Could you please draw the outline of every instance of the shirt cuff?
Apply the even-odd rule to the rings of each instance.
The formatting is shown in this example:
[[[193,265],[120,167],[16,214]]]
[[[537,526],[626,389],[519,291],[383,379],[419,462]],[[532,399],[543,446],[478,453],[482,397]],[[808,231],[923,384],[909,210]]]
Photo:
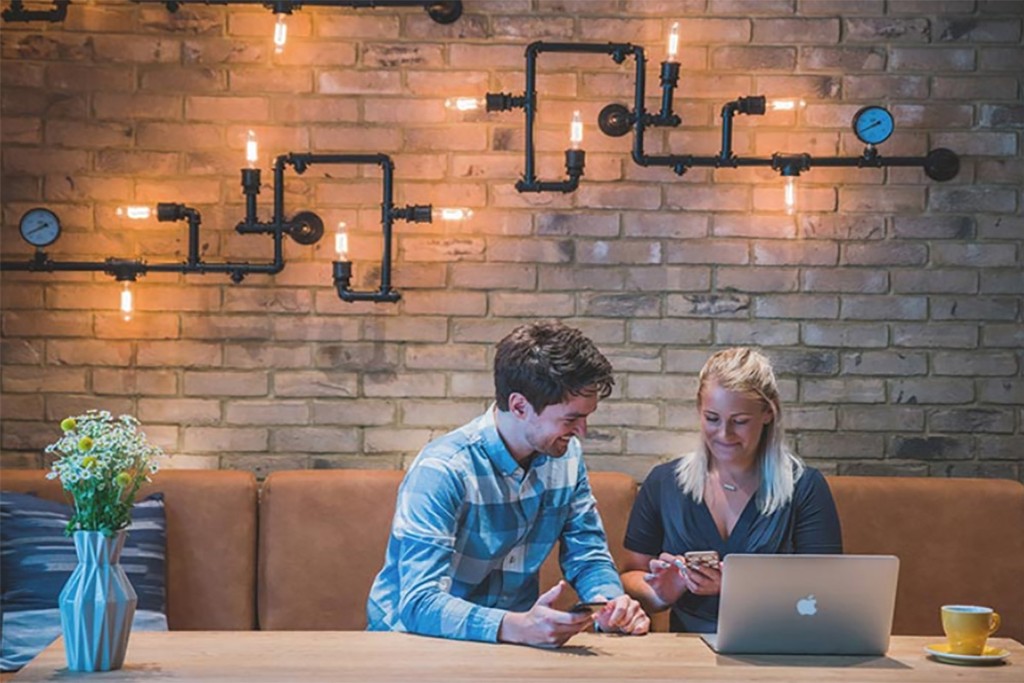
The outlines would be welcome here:
[[[502,609],[483,607],[478,606],[473,609],[469,622],[469,634],[471,639],[486,642],[497,642],[500,626],[504,617],[508,612]]]

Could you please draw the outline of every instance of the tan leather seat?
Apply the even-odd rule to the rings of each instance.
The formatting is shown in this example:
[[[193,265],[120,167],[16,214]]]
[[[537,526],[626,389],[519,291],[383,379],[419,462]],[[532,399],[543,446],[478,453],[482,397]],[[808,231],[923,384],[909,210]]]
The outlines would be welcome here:
[[[274,471],[264,482],[260,510],[260,535],[258,569],[258,607],[260,628],[270,630],[360,630],[366,627],[365,605],[373,579],[383,564],[398,487],[405,472],[394,470]]]
[[[169,628],[176,630],[251,630],[257,625],[255,612],[257,483],[252,473],[226,470],[168,470],[154,474],[154,481],[140,489],[140,498],[156,492],[163,492],[167,522],[167,612]],[[4,470],[0,484],[4,490],[32,493],[51,500],[68,501],[58,481],[45,479],[46,470]]]
[[[340,470],[336,471],[274,472],[265,480],[260,509],[260,539],[258,591],[259,624],[262,629],[291,630],[340,630],[363,629],[366,625],[365,603],[373,580],[383,563],[397,491],[404,473],[400,471]],[[625,526],[637,487],[631,477],[617,473],[591,473],[591,483],[611,541],[613,556],[619,558]],[[552,586],[559,576],[556,551],[542,569],[542,586]],[[571,605],[575,596],[565,596],[563,601]]]
[[[842,523],[844,551],[849,554],[894,554],[901,559],[893,633],[907,635],[941,635],[940,608],[943,604],[976,604],[992,606],[1002,615],[1001,635],[1024,641],[1024,484],[1008,480],[877,477],[828,477]]]

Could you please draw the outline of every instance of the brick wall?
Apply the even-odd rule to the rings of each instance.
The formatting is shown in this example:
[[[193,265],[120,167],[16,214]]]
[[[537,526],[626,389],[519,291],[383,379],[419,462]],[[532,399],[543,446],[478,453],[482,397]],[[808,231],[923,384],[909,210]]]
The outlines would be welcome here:
[[[390,153],[396,161],[396,202],[467,206],[477,212],[470,223],[396,224],[395,280],[404,297],[398,305],[341,303],[331,285],[331,240],[307,248],[288,241],[284,272],[232,284],[222,275],[147,275],[136,285],[137,314],[126,324],[117,313],[119,285],[102,275],[4,273],[2,280],[2,465],[37,467],[63,416],[96,406],[135,414],[180,465],[254,469],[404,466],[424,442],[478,413],[488,402],[493,343],[519,321],[553,315],[581,327],[596,340],[618,368],[616,392],[596,413],[587,446],[591,466],[637,475],[695,444],[695,375],[711,350],[734,344],[760,345],[779,370],[792,442],[802,456],[829,472],[1024,478],[1024,242],[1024,95],[1023,3],[945,0],[466,0],[464,17],[450,26],[435,25],[421,9],[304,8],[291,16],[286,52],[273,54],[271,14],[261,7],[188,5],[171,15],[161,3],[75,2],[63,24],[4,24],[2,36],[3,260],[26,260],[31,251],[17,236],[17,219],[31,206],[46,206],[58,212],[66,230],[49,252],[54,259],[184,259],[184,224],[123,221],[114,210],[128,203],[185,202],[204,212],[203,258],[256,261],[270,257],[270,238],[233,232],[245,209],[238,181],[246,130],[256,130],[263,160],[289,151]],[[770,169],[692,170],[683,176],[631,163],[628,138],[606,138],[592,122],[609,101],[632,102],[632,68],[603,57],[544,56],[539,81],[538,170],[543,179],[559,177],[570,112],[579,107],[586,122],[587,176],[574,195],[517,194],[512,186],[522,169],[523,114],[456,113],[443,108],[445,97],[523,90],[523,46],[532,40],[633,41],[647,48],[652,108],[668,27],[681,21],[680,128],[649,131],[648,151],[717,154],[720,106],[739,95],[800,96],[809,102],[803,112],[736,118],[736,153],[860,154],[848,122],[860,105],[885,104],[895,113],[898,129],[881,153],[918,155],[942,145],[963,154],[961,175],[947,184],[928,181],[919,169],[814,169],[800,177],[797,216],[782,212],[782,181]],[[357,286],[374,287],[379,249],[379,177],[372,167],[316,167],[287,181],[287,211],[308,209],[351,224]],[[269,218],[269,184],[261,196],[262,218]]]

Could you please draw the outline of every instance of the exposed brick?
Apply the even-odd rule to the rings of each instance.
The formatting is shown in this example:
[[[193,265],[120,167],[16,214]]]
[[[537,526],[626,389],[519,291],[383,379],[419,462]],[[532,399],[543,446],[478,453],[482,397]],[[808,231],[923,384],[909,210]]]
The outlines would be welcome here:
[[[488,369],[487,347],[483,345],[457,344],[451,344],[438,347],[415,345],[408,346],[405,351],[405,366],[409,369],[428,369],[439,370],[444,369],[459,370]]]
[[[363,378],[363,394],[368,397],[445,397],[445,381],[443,373],[420,372],[418,373],[368,373]]]
[[[492,315],[504,317],[561,317],[573,315],[575,311],[575,297],[571,294],[549,293],[492,293],[489,297],[489,309]]]
[[[1017,206],[1017,194],[1015,189],[998,187],[934,187],[928,197],[928,208],[933,211],[939,211],[953,213],[962,213],[975,211],[989,213],[1013,213]]]
[[[1017,319],[1020,304],[1019,297],[934,297],[931,302],[932,316],[933,320],[1012,320]]]
[[[812,47],[800,47],[797,65],[803,70],[839,71],[846,72],[875,71],[884,70],[886,61],[886,53],[884,49],[865,47],[850,47],[830,48],[816,45]]]
[[[1020,435],[1014,436],[987,436],[981,435],[977,437],[977,442],[979,457],[983,457],[995,459],[1019,460],[1021,439]]]
[[[858,320],[922,320],[927,317],[928,307],[928,302],[925,297],[861,296],[843,296],[841,302],[841,311],[840,315],[843,319]]]
[[[935,21],[932,27],[933,33],[939,43],[954,42],[970,43],[987,42],[998,42],[1015,43],[1020,41],[1021,35],[1021,26],[1020,22],[990,19],[978,19],[974,17],[953,18],[941,17]]]
[[[352,428],[303,426],[276,428],[271,435],[271,449],[276,452],[330,453],[349,452],[359,452],[359,430]]]
[[[99,395],[108,395],[123,396],[127,395],[150,396],[170,396],[178,393],[178,380],[176,371],[166,369],[152,370],[109,370],[97,369],[92,371],[92,391]]]
[[[185,427],[184,432],[184,448],[187,452],[198,453],[220,453],[259,452],[266,451],[268,440],[268,429],[250,428]]]
[[[756,269],[746,268],[718,268],[716,274],[716,283],[719,288],[726,290],[735,290],[747,292],[792,292],[798,290],[798,270],[790,268],[777,268],[761,267]]]
[[[824,295],[793,294],[789,295],[763,295],[756,298],[754,302],[754,313],[757,317],[766,318],[815,319],[826,318],[837,318],[839,311],[839,302],[837,297]]]
[[[873,269],[853,269],[848,268],[811,268],[801,270],[799,288],[804,291],[823,292],[845,292],[882,293],[887,291],[888,285],[888,273]]]
[[[268,382],[268,374],[264,372],[251,372],[186,371],[183,377],[184,392],[186,396],[267,396]]]
[[[312,421],[316,424],[330,424],[356,426],[390,424],[395,421],[396,411],[396,403],[391,401],[363,398],[323,400],[314,400],[312,404]],[[228,415],[232,415],[232,404],[228,405]],[[275,405],[276,401],[269,404]]]
[[[971,442],[969,437],[959,438],[942,436],[918,437],[894,436],[889,441],[887,451],[890,457],[898,459],[931,460],[962,460],[971,457]]]
[[[791,346],[797,342],[799,332],[797,323],[770,321],[747,322],[731,321],[721,321],[716,324],[715,339],[716,344],[729,345]]]
[[[957,150],[958,154],[977,156],[1007,156],[1014,155],[1018,152],[1017,135],[1011,132],[1002,133],[992,132],[969,132],[965,133],[940,133],[933,136],[934,146],[939,147],[944,147]],[[954,122],[947,122],[954,125]]]
[[[905,271],[901,270],[892,271],[891,275],[893,291],[898,294],[919,293],[970,293],[978,291],[978,276],[976,271],[947,269],[923,270],[914,269]]]
[[[812,346],[868,348],[886,347],[888,340],[888,333],[885,325],[877,323],[803,323],[801,336],[803,343]]]
[[[1012,378],[978,380],[978,400],[983,403],[991,403],[1017,405],[1024,404],[1024,381]]]
[[[975,50],[962,48],[930,48],[893,48],[890,53],[889,70],[899,71],[974,71],[976,62]]]
[[[343,371],[327,370],[323,371],[277,371],[272,376],[273,395],[279,397],[351,397],[357,395],[358,379],[354,373]],[[261,392],[255,390],[249,393],[234,395],[246,395],[257,396],[268,395],[266,390]],[[255,379],[250,384],[254,390],[258,383]],[[266,383],[266,376],[257,376],[257,380],[262,379]]]
[[[936,375],[987,376],[1012,376],[1018,372],[1018,363],[1014,354],[1008,353],[970,351],[972,352],[937,352],[933,354],[933,367]]]
[[[845,245],[841,257],[841,263],[853,265],[922,265],[927,262],[928,250],[924,245],[904,242],[890,242],[881,243],[849,244]]]
[[[839,426],[841,430],[846,431],[888,432],[895,431],[922,431],[925,423],[925,412],[923,408],[885,405],[887,406],[842,406],[839,411]]]
[[[842,369],[844,374],[853,375],[905,376],[922,375],[927,373],[928,364],[926,355],[922,353],[916,353],[896,351],[866,351],[862,352],[844,353],[842,357]]]
[[[220,400],[214,399],[189,399],[164,397],[159,399],[150,399],[146,398],[138,400],[138,412],[137,416],[143,423],[159,423],[201,425],[219,424],[221,420]]]
[[[1013,463],[983,462],[942,462],[929,465],[929,475],[962,478],[1019,479],[1019,467]]]
[[[887,381],[891,401],[895,403],[914,404],[949,404],[968,403],[974,399],[974,389],[971,384],[957,379],[920,378],[922,379],[896,379]]]
[[[986,409],[956,408],[928,410],[928,428],[934,432],[964,432],[968,433],[987,432],[996,432],[1009,433],[1013,431],[1015,421],[1013,411],[1009,409],[997,408]],[[984,457],[991,457],[989,453],[981,452]]]
[[[1024,325],[1016,324],[988,324],[982,328],[982,344],[986,347],[1004,347],[1017,348],[1024,347]]]
[[[893,344],[898,347],[951,348],[976,348],[978,339],[978,329],[976,325],[949,323],[928,323],[922,324],[907,323],[892,325]]]
[[[980,292],[986,294],[1024,294],[1024,273],[1018,269],[1009,268],[1002,270],[992,270],[986,269],[981,272],[981,281]]]
[[[426,401],[408,401],[403,403],[403,424],[411,426],[428,427],[434,429],[441,429],[454,428],[466,423],[483,413],[487,407],[483,401],[468,401],[436,400]],[[418,449],[427,443],[425,441],[415,448]]]
[[[930,36],[930,26],[928,20],[924,18],[904,18],[857,17],[845,19],[844,40],[852,42],[871,42],[876,41],[884,43],[928,43]]]
[[[799,435],[798,440],[799,455],[804,458],[822,458],[842,460],[849,459],[882,459],[885,453],[884,446],[884,439],[883,435],[859,432],[829,433],[809,433]]]
[[[661,313],[661,296],[645,293],[595,294],[588,293],[580,295],[579,308],[581,313],[588,316],[609,317],[658,317]]]
[[[932,77],[931,97],[939,99],[962,99],[966,100],[979,99],[991,100],[996,99],[1014,99],[1015,81],[1012,77],[990,76],[981,75],[976,73],[969,76],[936,76]]]
[[[396,370],[399,366],[399,350],[397,346],[392,344],[357,342],[348,342],[341,344],[321,344],[317,346],[313,355],[314,359],[314,365],[319,368],[329,368],[335,370],[378,372]]]

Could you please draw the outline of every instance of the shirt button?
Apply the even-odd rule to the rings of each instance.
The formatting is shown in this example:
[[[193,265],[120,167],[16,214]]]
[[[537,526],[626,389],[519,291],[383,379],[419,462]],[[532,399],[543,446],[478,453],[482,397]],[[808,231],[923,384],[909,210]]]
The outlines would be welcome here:
[[[438,586],[441,591],[448,592],[451,586],[452,581],[450,577],[442,577],[438,582]]]

